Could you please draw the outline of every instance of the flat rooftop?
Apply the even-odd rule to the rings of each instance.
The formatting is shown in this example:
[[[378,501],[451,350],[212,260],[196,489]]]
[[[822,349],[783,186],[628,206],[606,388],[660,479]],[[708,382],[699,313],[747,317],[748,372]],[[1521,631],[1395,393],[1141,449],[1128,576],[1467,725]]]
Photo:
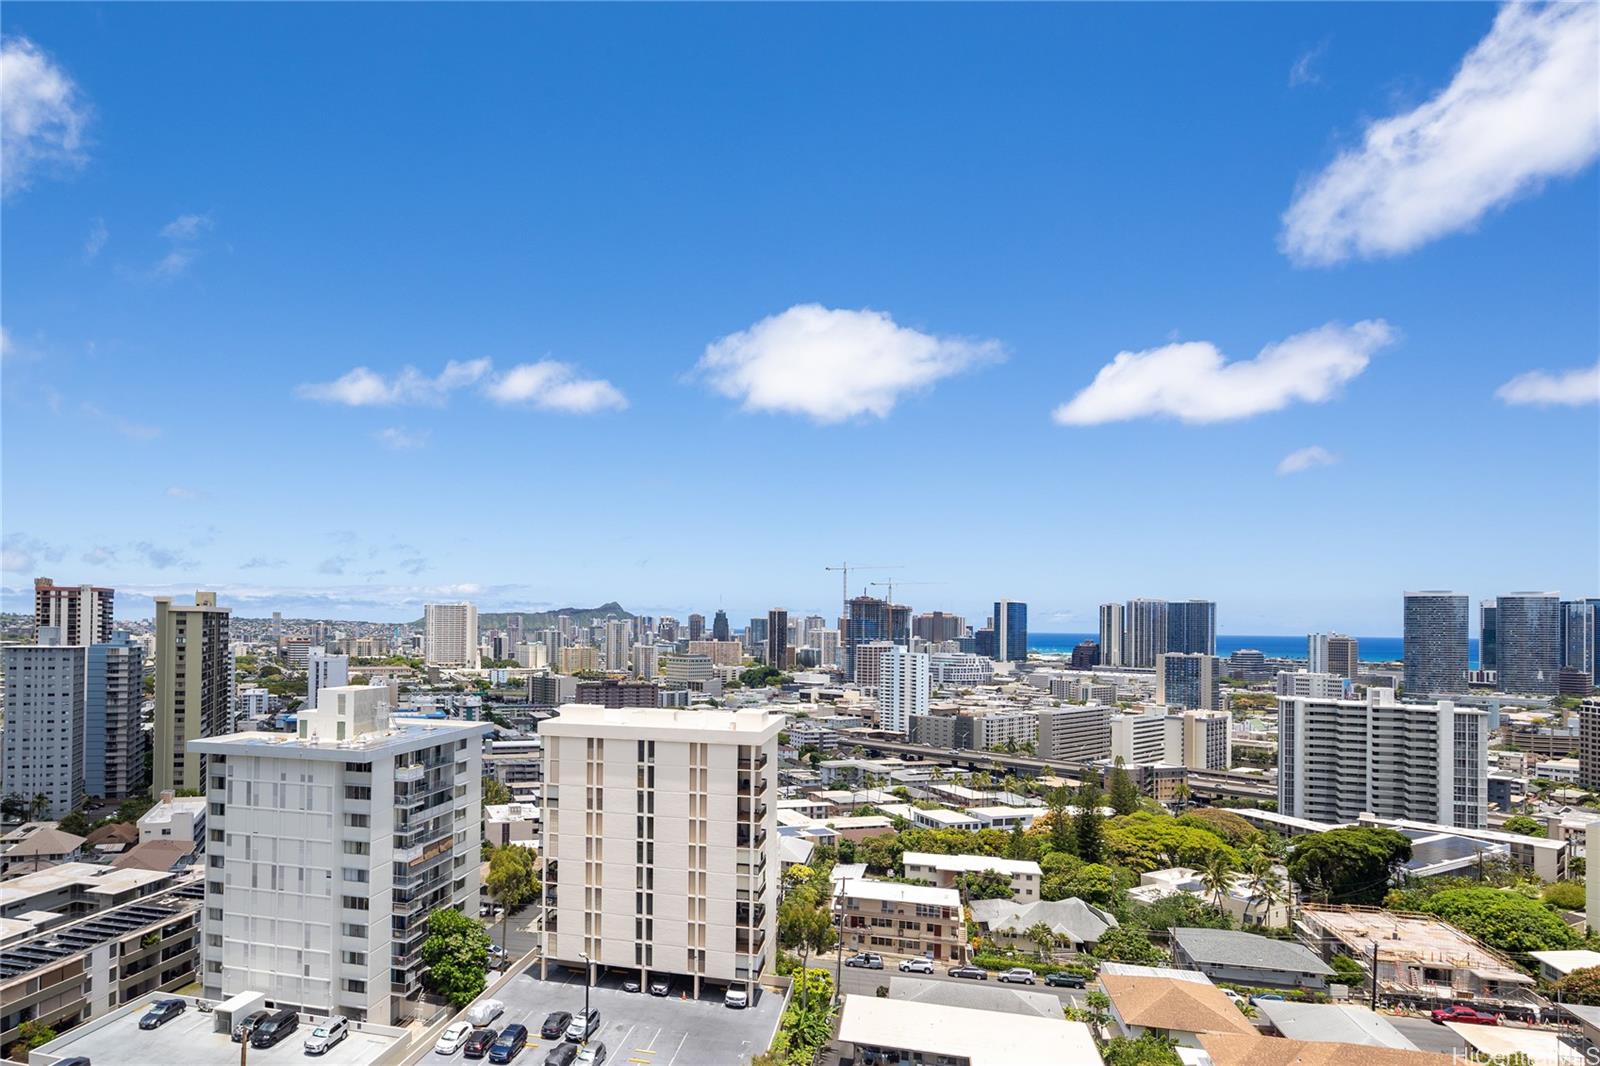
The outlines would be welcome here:
[[[100,1019],[92,1019],[34,1051],[58,1059],[82,1055],[93,1062],[129,1066],[238,1066],[241,1046],[232,1042],[229,1033],[215,1031],[217,1014],[197,1011],[194,1000],[185,996],[190,1006],[170,1022],[150,1031],[140,1030],[137,1024],[150,1005],[173,994],[151,993]],[[300,1027],[273,1050],[250,1052],[250,1057],[292,1061],[313,1061],[330,1066],[370,1066],[402,1042],[397,1030],[363,1031],[352,1030],[348,1037],[322,1056],[312,1059],[303,1054],[303,1044],[315,1026],[302,1016]]]
[[[1412,961],[1471,971],[1481,978],[1505,983],[1530,984],[1534,982],[1497,954],[1448,923],[1431,916],[1388,911],[1370,907],[1328,906],[1308,904],[1301,909],[1302,918],[1316,923],[1342,942],[1356,959],[1371,959],[1375,944],[1380,961],[1405,963]]]
[[[957,889],[881,881],[864,878],[859,880],[835,881],[836,894],[842,893],[845,897],[947,907],[960,907],[960,895]]]
[[[1041,875],[1041,868],[1037,862],[978,855],[907,852],[902,855],[904,866],[930,866],[938,870],[962,872],[994,871],[1013,876],[1020,874]]]
[[[28,899],[78,885],[90,893],[112,895],[175,879],[171,872],[113,867],[88,863],[64,863],[0,882],[0,907],[7,907]]]
[[[567,703],[561,706],[558,714],[540,725],[541,736],[583,735],[599,729],[598,735],[609,735],[605,730],[618,730],[620,735],[637,731],[642,735],[647,732],[696,732],[714,734],[734,734],[734,742],[759,743],[781,730],[786,716],[759,708],[735,710],[689,708],[616,708],[590,704]]]
[[[1083,1064],[1100,1062],[1100,1056],[1086,1024],[1054,1018],[1033,1017],[931,1003],[856,995],[846,995],[837,1040],[859,1047],[920,1051],[926,1058],[938,1055],[967,1060],[971,1066],[1013,1066],[1042,1063]]]

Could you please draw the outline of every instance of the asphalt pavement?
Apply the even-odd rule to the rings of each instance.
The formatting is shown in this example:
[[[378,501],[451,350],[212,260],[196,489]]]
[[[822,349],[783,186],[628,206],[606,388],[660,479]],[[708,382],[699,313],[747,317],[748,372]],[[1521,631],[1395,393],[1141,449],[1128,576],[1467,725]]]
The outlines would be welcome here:
[[[921,981],[937,981],[967,987],[978,985],[985,987],[1007,987],[1055,995],[1065,1005],[1080,1006],[1084,991],[1046,986],[1042,979],[1033,986],[1001,984],[997,982],[997,975],[992,974],[986,983],[969,979],[949,977],[945,972],[950,964],[938,965],[933,974],[900,973],[896,960],[886,958],[883,971],[845,966],[842,971],[842,991],[846,994],[873,996],[880,985],[887,986],[891,976]],[[830,956],[825,963],[830,976],[835,972],[835,960]],[[820,968],[823,964],[820,959],[812,958],[812,968]]]

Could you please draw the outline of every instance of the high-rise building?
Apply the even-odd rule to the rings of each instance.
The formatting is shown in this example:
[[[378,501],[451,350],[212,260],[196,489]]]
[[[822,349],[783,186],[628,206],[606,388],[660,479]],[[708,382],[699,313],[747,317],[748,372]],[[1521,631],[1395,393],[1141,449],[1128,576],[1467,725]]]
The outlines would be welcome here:
[[[1349,697],[1349,682],[1344,678],[1330,672],[1290,671],[1278,671],[1275,684],[1275,692],[1279,696],[1337,700]]]
[[[1480,640],[1479,667],[1483,670],[1498,670],[1497,600],[1491,598],[1480,602]]]
[[[1156,688],[1155,699],[1157,703],[1193,710],[1216,710],[1220,708],[1220,662],[1215,655],[1170,652],[1157,655],[1155,672]]]
[[[880,728],[905,735],[909,732],[911,721],[929,712],[930,672],[929,656],[925,653],[913,652],[899,645],[890,644],[884,648],[879,660],[879,675],[877,683]]]
[[[46,799],[43,817],[59,819],[79,807],[86,797],[85,765],[86,751],[86,648],[58,644],[59,628],[50,626],[40,627],[41,644],[4,647],[5,728],[1,733],[4,757],[0,757],[0,790],[6,795],[17,795],[32,803],[39,795]]]
[[[913,635],[920,639],[934,643],[959,640],[966,632],[966,624],[963,617],[938,611],[928,613],[918,614],[913,617]]]
[[[219,607],[214,592],[197,591],[192,605],[174,603],[170,597],[155,597],[155,708],[151,761],[152,795],[159,796],[162,792],[201,788],[205,777],[205,755],[189,748],[193,741],[226,733],[234,680],[230,642],[230,609]]]
[[[1561,631],[1561,605],[1558,593],[1523,592],[1497,597],[1497,688],[1504,693],[1557,695],[1559,670],[1562,664]]]
[[[1154,668],[1157,655],[1166,651],[1169,626],[1167,601],[1162,600],[1136,599],[1128,602],[1126,608],[1125,665],[1137,668]]]
[[[566,674],[589,673],[600,671],[599,650],[592,645],[582,644],[562,648],[559,657],[559,672]]]
[[[629,665],[628,652],[631,642],[630,626],[627,620],[609,619],[604,625],[603,649],[605,670],[615,673],[626,672]]]
[[[507,616],[507,645],[513,655],[517,645],[525,641],[523,616],[519,614],[512,614]]]
[[[114,589],[89,585],[75,586],[56,586],[50,578],[35,578],[35,631],[53,627],[59,632],[55,643],[71,646],[81,646],[110,642],[113,633]]]
[[[305,1012],[393,1025],[414,1015],[421,987],[420,949],[431,913],[448,907],[472,913],[479,896],[482,742],[491,725],[458,720],[390,718],[387,687],[350,686],[324,689],[317,708],[299,713],[296,735],[244,732],[198,740],[192,746],[210,759],[205,782],[209,799],[203,987],[206,998],[218,1001],[248,990]]]
[[[630,681],[609,677],[597,680],[579,681],[572,701],[579,704],[591,704],[609,707],[653,708],[659,706],[659,687],[652,681]]]
[[[1562,602],[1561,607],[1561,631],[1560,635],[1561,665],[1589,675],[1592,682],[1600,665],[1596,647],[1600,642],[1600,598]]]
[[[725,610],[719,608],[714,614],[712,628],[712,639],[718,641],[731,641],[731,631],[727,614]]]
[[[1026,661],[1028,633],[1027,618],[1027,604],[1015,601],[1001,600],[994,603],[994,623],[997,661]]]
[[[787,662],[789,626],[787,610],[775,608],[769,611],[767,622],[766,653],[765,661],[768,665],[781,670],[786,668]]]
[[[1391,688],[1368,688],[1365,701],[1281,697],[1279,701],[1279,813],[1329,823],[1348,823],[1368,812],[1384,818],[1408,819],[1466,828],[1487,827],[1487,711],[1457,706],[1450,702],[1400,702]]]
[[[1100,660],[1100,645],[1095,641],[1091,640],[1079,641],[1074,647],[1070,657],[1070,665],[1075,669],[1090,669],[1099,664]]]
[[[1167,751],[1163,761],[1191,769],[1212,770],[1230,770],[1232,748],[1231,715],[1223,711],[1187,710],[1179,714],[1168,716],[1166,722]]]
[[[1124,641],[1126,625],[1125,620],[1125,606],[1120,603],[1106,603],[1099,606],[1099,641],[1101,666],[1118,667],[1126,665]]]
[[[1403,690],[1408,697],[1421,698],[1434,693],[1457,693],[1467,691],[1468,650],[1468,596],[1446,591],[1422,591],[1404,593],[1403,641],[1404,645]]]
[[[839,634],[836,629],[816,628],[808,631],[807,638],[808,646],[817,650],[817,657],[820,664],[829,667],[840,666],[841,654]]]
[[[1037,712],[1038,724],[1037,756],[1045,760],[1087,762],[1106,757],[1111,751],[1111,707],[1099,704],[1040,707]]]
[[[889,605],[885,600],[863,594],[848,600],[846,617],[842,621],[844,630],[843,637],[846,672],[852,676],[856,675],[856,649],[864,644],[880,641],[892,640],[892,634]]]
[[[425,604],[424,629],[424,657],[427,665],[434,666],[478,669],[481,664],[478,630],[477,607],[469,602]]]
[[[697,998],[704,984],[747,988],[769,970],[776,955],[777,832],[775,795],[778,735],[785,718],[758,710],[635,710],[572,705],[542,725],[544,779],[541,853],[551,889],[540,934],[542,973],[553,963],[588,971],[591,980],[612,967],[634,971],[646,985],[652,976],[681,977]]]
[[[349,685],[349,657],[345,655],[332,655],[313,648],[307,657],[307,709],[314,709],[317,705],[319,691],[331,687],[343,687]]]
[[[283,635],[282,614],[278,611],[272,612],[269,630],[269,636],[272,643],[276,645],[281,639]]]
[[[85,787],[88,795],[119,799],[131,796],[144,787],[149,759],[148,740],[141,726],[141,715],[144,650],[126,631],[116,633],[111,641],[90,646],[87,653],[87,681],[85,693]]]
[[[659,654],[658,647],[654,644],[641,643],[633,645],[632,654],[633,675],[638,678],[649,680],[654,679],[659,671]]]
[[[704,638],[705,632],[705,619],[703,615],[699,614],[690,614],[688,620],[689,640],[699,640]]]
[[[1204,600],[1170,601],[1167,606],[1168,621],[1166,651],[1178,653],[1216,655],[1216,606],[1214,602]]]
[[[1582,700],[1578,709],[1579,729],[1579,787],[1589,791],[1600,791],[1600,696]]]
[[[1359,650],[1356,638],[1336,633],[1315,633],[1308,636],[1308,666],[1311,673],[1327,673],[1346,678],[1355,678],[1359,672]]]

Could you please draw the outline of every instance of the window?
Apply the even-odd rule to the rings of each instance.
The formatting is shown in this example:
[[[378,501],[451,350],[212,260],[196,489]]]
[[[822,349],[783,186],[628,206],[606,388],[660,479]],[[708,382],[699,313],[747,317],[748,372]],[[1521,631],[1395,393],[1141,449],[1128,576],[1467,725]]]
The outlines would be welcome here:
[[[344,936],[361,939],[366,939],[368,931],[367,926],[350,923],[341,923],[341,932]]]
[[[341,987],[346,991],[357,993],[365,993],[367,985],[365,980],[349,979],[345,979],[341,981]]]
[[[349,840],[343,841],[343,850],[345,854],[364,855],[370,854],[370,843],[365,841]]]
[[[366,911],[370,909],[370,903],[369,899],[365,897],[347,896],[342,896],[342,906],[346,909]]]
[[[365,965],[367,961],[367,956],[365,952],[343,951],[341,954],[342,961],[347,964],[358,965]]]

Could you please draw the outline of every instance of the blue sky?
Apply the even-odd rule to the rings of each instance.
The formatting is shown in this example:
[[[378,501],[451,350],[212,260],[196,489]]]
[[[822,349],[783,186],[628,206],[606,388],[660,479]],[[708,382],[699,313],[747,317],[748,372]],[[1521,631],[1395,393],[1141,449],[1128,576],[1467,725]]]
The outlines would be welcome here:
[[[1030,601],[1035,629],[1090,629],[1096,602],[1135,596],[1215,597],[1225,632],[1398,632],[1402,589],[1600,591],[1600,423],[1593,394],[1600,319],[1593,6],[1500,13],[1489,5],[731,6],[16,5],[7,7],[3,309],[4,585],[9,609],[34,575],[117,584],[124,614],[145,614],[148,594],[214,586],[240,611],[411,619],[424,599],[469,594],[485,609],[609,601],[654,613],[837,610],[839,560],[901,564],[902,600],[977,616],[999,595]]]

